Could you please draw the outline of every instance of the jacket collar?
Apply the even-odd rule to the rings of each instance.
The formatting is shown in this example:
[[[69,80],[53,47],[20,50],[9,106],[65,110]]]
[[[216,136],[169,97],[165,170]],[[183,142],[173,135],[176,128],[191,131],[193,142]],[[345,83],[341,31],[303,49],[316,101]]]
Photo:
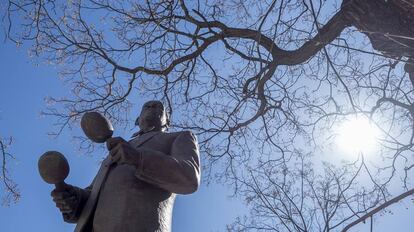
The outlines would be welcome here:
[[[139,147],[140,146],[155,136],[164,132],[158,131],[150,131],[141,135],[134,137],[130,140],[135,147]]]

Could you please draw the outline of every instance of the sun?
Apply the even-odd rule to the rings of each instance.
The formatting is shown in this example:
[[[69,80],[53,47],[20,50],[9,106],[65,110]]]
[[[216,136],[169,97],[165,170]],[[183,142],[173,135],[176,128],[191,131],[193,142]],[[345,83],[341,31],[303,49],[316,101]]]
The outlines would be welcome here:
[[[339,148],[343,151],[350,153],[361,153],[368,154],[374,152],[379,147],[378,140],[381,133],[377,126],[373,123],[366,117],[354,117],[343,122],[340,126],[337,132],[336,142]]]

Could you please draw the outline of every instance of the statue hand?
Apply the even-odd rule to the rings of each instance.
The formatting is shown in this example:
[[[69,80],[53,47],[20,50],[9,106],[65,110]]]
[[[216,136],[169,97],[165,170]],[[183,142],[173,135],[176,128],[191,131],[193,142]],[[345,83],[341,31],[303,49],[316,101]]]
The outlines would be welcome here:
[[[56,207],[64,214],[70,214],[75,212],[77,207],[79,203],[79,200],[76,191],[74,187],[70,185],[66,185],[63,191],[61,190],[54,189],[51,193],[53,200],[56,204]]]
[[[139,159],[138,150],[136,149],[121,137],[114,137],[116,138],[111,138],[107,140],[107,147],[110,152],[110,155],[113,162],[117,162],[119,164],[129,164],[133,165],[137,167],[139,163]]]

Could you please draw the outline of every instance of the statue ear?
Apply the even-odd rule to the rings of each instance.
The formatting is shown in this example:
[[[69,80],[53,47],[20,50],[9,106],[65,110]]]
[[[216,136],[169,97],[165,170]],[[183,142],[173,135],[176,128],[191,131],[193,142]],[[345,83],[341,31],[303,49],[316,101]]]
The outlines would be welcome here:
[[[168,129],[170,127],[170,123],[171,123],[170,119],[170,115],[168,111],[165,111],[166,121],[166,125],[165,125]]]
[[[170,127],[170,118],[168,117],[166,121],[166,126],[169,127]]]
[[[139,117],[137,117],[135,121],[135,125],[138,126],[139,126]]]

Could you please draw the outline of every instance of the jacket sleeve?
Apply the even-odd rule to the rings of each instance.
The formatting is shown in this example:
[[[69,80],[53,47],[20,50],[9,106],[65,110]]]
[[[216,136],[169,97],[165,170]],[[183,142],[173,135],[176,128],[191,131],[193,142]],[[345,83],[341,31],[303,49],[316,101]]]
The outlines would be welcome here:
[[[198,143],[196,138],[190,131],[184,131],[179,134],[175,140],[174,140],[170,150],[170,154],[165,154],[158,151],[146,148],[138,148],[138,153],[140,157],[140,161],[136,173],[137,178],[157,186],[170,192],[181,194],[189,194],[195,192],[199,186],[200,182],[200,163]]]
[[[79,188],[74,186],[74,188],[75,194],[78,200],[77,201],[77,206],[76,204],[75,210],[69,213],[62,213],[64,221],[70,223],[77,223],[78,220],[85,204],[91,192],[91,191],[93,184],[93,182],[90,186],[84,189]]]

